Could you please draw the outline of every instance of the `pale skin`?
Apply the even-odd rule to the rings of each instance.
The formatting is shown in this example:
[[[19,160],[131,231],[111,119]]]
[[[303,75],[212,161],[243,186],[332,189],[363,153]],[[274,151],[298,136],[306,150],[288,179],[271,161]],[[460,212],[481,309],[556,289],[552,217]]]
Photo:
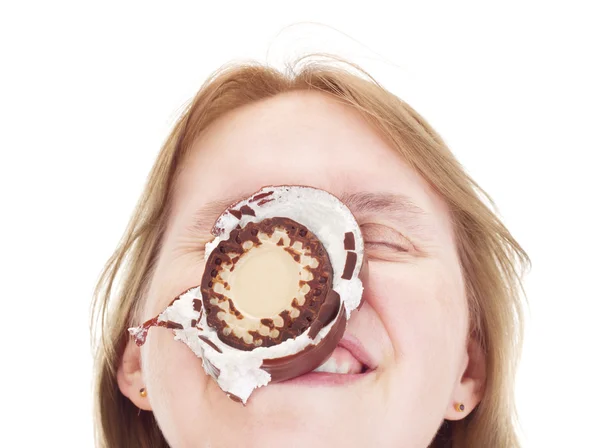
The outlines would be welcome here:
[[[366,193],[385,198],[377,208],[350,199],[349,204],[362,228],[369,260],[369,279],[365,291],[366,303],[349,319],[346,334],[359,340],[377,368],[350,384],[337,385],[273,384],[256,390],[245,407],[230,400],[204,372],[201,361],[185,344],[175,341],[171,329],[153,328],[141,349],[129,340],[118,373],[119,390],[141,409],[153,411],[162,432],[172,447],[268,447],[272,446],[353,447],[427,447],[443,420],[464,419],[480,402],[485,382],[485,362],[480,346],[470,337],[468,307],[447,205],[364,120],[358,112],[318,92],[299,92],[280,95],[234,111],[213,123],[196,142],[177,182],[173,206],[165,238],[139,323],[158,314],[181,292],[200,283],[204,267],[203,245],[211,239],[210,226],[227,202],[250,194],[266,185],[305,185],[321,188],[343,199]],[[393,201],[406,198],[423,212],[410,212]],[[199,209],[205,211],[198,226],[192,225]],[[455,410],[456,403],[464,404],[464,411]],[[147,397],[140,396],[140,388],[147,388]]]

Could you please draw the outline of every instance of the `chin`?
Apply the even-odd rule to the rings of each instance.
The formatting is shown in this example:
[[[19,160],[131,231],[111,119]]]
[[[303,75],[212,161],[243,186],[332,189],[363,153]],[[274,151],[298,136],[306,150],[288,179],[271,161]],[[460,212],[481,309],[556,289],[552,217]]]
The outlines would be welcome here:
[[[249,448],[263,448],[280,446],[310,448],[357,447],[375,446],[368,442],[373,440],[373,435],[361,433],[375,429],[361,425],[357,425],[334,412],[324,414],[320,412],[313,413],[306,409],[296,409],[296,412],[283,412],[280,408],[271,412],[259,415],[255,414],[241,422],[234,436],[225,440],[220,444],[216,443],[212,447],[220,447],[243,446]],[[225,425],[227,431],[231,431],[231,423]],[[313,402],[313,411],[317,407]]]
[[[324,387],[315,387],[311,388],[282,384],[281,386],[271,385],[263,390],[257,390],[255,394],[239,416],[249,425],[245,428],[251,433],[258,433],[265,432],[283,437],[289,437],[290,433],[302,434],[306,432],[311,433],[311,441],[313,436],[319,435],[318,440],[330,439],[332,429],[338,426],[342,428],[359,420],[365,411],[361,406],[360,395],[341,388],[332,389]],[[304,445],[300,444],[297,446],[321,446],[311,442]],[[323,444],[323,446],[337,446],[337,442],[332,444]]]

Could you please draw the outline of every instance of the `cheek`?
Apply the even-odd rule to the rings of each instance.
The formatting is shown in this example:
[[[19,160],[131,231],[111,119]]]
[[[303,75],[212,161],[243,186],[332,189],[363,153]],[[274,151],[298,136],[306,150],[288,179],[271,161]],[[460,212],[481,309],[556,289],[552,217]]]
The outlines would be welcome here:
[[[382,263],[371,268],[369,299],[373,307],[380,317],[392,342],[393,352],[389,354],[389,361],[393,370],[401,370],[406,384],[415,386],[420,383],[422,387],[444,394],[449,393],[459,374],[464,352],[468,319],[464,298],[461,292],[460,280],[445,274],[442,266],[432,260],[420,260],[412,264],[395,265]]]
[[[147,386],[149,399],[155,416],[166,438],[172,446],[188,446],[187,439],[198,433],[203,433],[207,428],[207,401],[211,397],[209,379],[202,367],[201,360],[184,344],[174,340],[174,334],[169,330],[155,327],[149,334],[147,342],[143,347],[142,354],[144,381]]]

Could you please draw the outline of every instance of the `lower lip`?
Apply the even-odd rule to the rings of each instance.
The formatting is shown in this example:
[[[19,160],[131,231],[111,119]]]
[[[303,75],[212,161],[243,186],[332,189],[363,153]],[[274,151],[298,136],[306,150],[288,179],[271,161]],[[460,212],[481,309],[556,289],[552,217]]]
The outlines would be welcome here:
[[[311,372],[289,380],[280,383],[278,384],[297,385],[324,386],[331,386],[346,385],[354,383],[371,375],[374,371],[368,371],[368,372],[357,374],[341,374],[318,372]]]

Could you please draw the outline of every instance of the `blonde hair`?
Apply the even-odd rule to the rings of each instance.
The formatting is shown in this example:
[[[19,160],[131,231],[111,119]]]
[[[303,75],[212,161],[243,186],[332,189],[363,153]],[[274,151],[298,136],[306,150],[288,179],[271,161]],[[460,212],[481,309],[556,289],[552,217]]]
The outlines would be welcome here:
[[[141,411],[121,394],[117,385],[116,373],[128,336],[126,328],[135,324],[160,247],[171,202],[172,189],[180,161],[185,157],[196,137],[216,119],[239,107],[286,92],[308,90],[323,92],[352,106],[389,141],[390,145],[433,187],[449,206],[453,221],[457,248],[465,281],[473,334],[477,335],[486,355],[487,378],[483,400],[466,419],[443,424],[432,446],[471,447],[518,447],[513,391],[516,365],[520,354],[523,328],[520,296],[522,292],[521,275],[530,264],[528,256],[496,215],[494,202],[465,171],[439,136],[420,115],[404,102],[381,86],[357,65],[329,56],[325,59],[309,55],[300,58],[283,72],[255,62],[236,63],[218,69],[204,84],[178,120],[162,148],[150,173],[145,187],[120,243],[106,264],[96,286],[92,314],[92,337],[96,354],[95,377],[95,410],[97,447],[168,447],[151,412]]]

